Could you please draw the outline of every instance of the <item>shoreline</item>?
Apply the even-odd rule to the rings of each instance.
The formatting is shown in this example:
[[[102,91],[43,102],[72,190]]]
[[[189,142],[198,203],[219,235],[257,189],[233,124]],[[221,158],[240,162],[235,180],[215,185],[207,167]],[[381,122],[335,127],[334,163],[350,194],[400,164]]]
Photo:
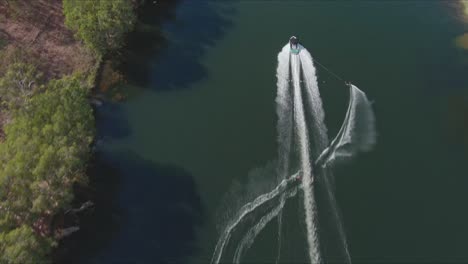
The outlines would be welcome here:
[[[0,262],[4,260],[63,263],[74,262],[76,252],[80,252],[87,256],[86,251],[98,250],[99,244],[89,249],[89,239],[102,230],[100,226],[107,230],[106,221],[112,221],[112,202],[107,184],[118,184],[112,179],[103,178],[98,171],[114,169],[102,159],[99,151],[98,108],[107,101],[114,102],[126,100],[119,87],[125,82],[133,63],[132,52],[156,52],[165,40],[159,29],[161,23],[169,17],[168,11],[175,8],[177,0],[171,0],[160,3],[143,0],[133,0],[125,3],[131,7],[135,22],[119,41],[115,50],[109,49],[101,50],[104,54],[91,50],[86,40],[80,40],[77,30],[69,29],[66,12],[71,16],[76,16],[74,3],[64,0],[39,0],[31,4],[26,0],[20,0],[16,2],[0,1],[0,57],[5,62],[0,67],[0,80],[13,70],[10,68],[19,63],[30,65],[41,77],[35,85],[30,96],[34,102],[37,98],[58,96],[48,87],[59,82],[67,86],[69,81],[77,80],[86,95],[87,107],[91,112],[93,124],[86,133],[92,133],[91,142],[79,147],[86,150],[86,155],[77,157],[83,164],[81,180],[67,179],[71,185],[63,186],[63,192],[68,193],[67,199],[58,201],[61,205],[51,211],[42,211],[40,215],[18,220],[0,233],[0,241],[18,230],[31,232],[29,239],[42,241],[23,246],[20,251],[29,253],[21,259],[4,253],[16,245],[9,242],[0,248]],[[0,110],[0,145],[4,141],[14,141],[16,136],[9,135],[7,128],[17,123],[16,119],[28,117],[24,115],[25,110],[15,111],[9,106],[2,106]],[[6,203],[14,202],[15,198],[0,198],[0,213],[7,214],[11,211]],[[5,165],[0,167],[0,190],[5,187],[1,179]],[[137,48],[143,38],[146,50],[142,51]],[[49,121],[53,126],[54,122],[49,115],[43,122],[45,127]],[[32,182],[24,186],[24,191],[28,191],[36,183]],[[24,209],[19,213],[31,214],[31,209]],[[107,232],[102,241],[110,239],[111,233]],[[31,155],[44,155],[41,149]],[[41,188],[49,186],[39,182]],[[39,130],[44,129],[39,122]],[[0,223],[7,220],[0,218]],[[27,174],[32,173],[25,168]],[[38,165],[33,162],[33,168]],[[100,7],[108,11],[107,7]],[[32,199],[36,199],[31,193]],[[9,162],[8,158],[3,159]]]
[[[94,205],[82,213],[78,218],[70,221],[80,221],[80,230],[74,234],[62,240],[58,247],[54,249],[52,256],[55,263],[79,263],[79,260],[91,257],[94,251],[98,250],[110,241],[113,233],[119,224],[118,205],[111,199],[117,195],[120,182],[119,171],[109,161],[104,159],[97,145],[102,139],[98,137],[100,133],[98,129],[91,147],[93,152],[91,159],[88,163],[87,175],[90,183],[86,186],[76,186],[75,191],[76,198],[73,203],[76,207],[90,200]],[[135,12],[137,18],[134,29],[126,34],[123,47],[115,53],[102,58],[96,72],[94,85],[90,92],[91,99],[97,99],[97,103],[92,104],[96,128],[99,121],[98,111],[102,104],[117,103],[126,100],[126,88],[121,86],[126,83],[130,77],[128,71],[136,66],[130,53],[140,50],[132,45],[132,40],[143,37],[151,39],[145,43],[145,50],[157,48],[164,43],[165,39],[158,30],[161,24],[177,6],[178,0],[165,1],[156,5],[151,1],[143,1],[136,3]],[[153,16],[161,16],[157,24],[147,23],[144,19]],[[115,175],[110,180],[102,175]],[[148,27],[155,30],[147,32]],[[93,239],[93,243],[89,243],[89,239]],[[141,61],[137,61],[139,67]],[[101,235],[96,236],[97,232]]]

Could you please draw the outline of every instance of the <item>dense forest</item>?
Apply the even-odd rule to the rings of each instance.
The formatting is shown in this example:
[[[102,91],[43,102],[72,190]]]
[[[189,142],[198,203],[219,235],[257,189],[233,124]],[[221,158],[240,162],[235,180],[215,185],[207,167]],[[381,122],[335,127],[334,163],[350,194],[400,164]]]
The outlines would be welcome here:
[[[70,231],[67,227],[54,225],[54,219],[70,210],[74,194],[74,186],[78,184],[83,185],[87,183],[86,168],[92,154],[91,147],[94,137],[94,117],[89,98],[103,57],[122,47],[126,33],[132,30],[135,20],[136,1],[126,0],[104,1],[106,0],[86,1],[77,0],[49,1],[41,0],[34,4],[46,6],[45,10],[58,6],[63,8],[60,14],[49,14],[45,26],[54,25],[60,28],[64,23],[63,32],[71,31],[79,47],[90,59],[79,58],[68,72],[60,69],[61,65],[49,63],[49,67],[45,67],[44,58],[34,59],[27,50],[37,44],[42,30],[26,46],[11,40],[8,46],[0,34],[0,57],[3,63],[0,69],[0,114],[2,118],[1,127],[3,134],[0,145],[0,263],[40,263],[49,262],[51,250],[57,245],[60,239]],[[29,7],[29,1],[0,1],[6,27],[9,23],[26,24],[34,24],[34,12],[39,12],[40,8]],[[58,17],[53,25],[50,21],[50,17]]]

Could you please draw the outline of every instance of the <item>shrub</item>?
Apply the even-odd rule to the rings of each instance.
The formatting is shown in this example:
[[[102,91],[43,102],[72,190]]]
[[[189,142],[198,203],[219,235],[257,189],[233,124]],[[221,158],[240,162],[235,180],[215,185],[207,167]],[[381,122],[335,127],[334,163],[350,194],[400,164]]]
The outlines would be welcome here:
[[[82,39],[86,45],[99,54],[103,55],[110,50],[115,50],[119,48],[123,45],[123,39],[126,33],[133,29],[135,21],[135,16],[132,4],[130,0],[95,0],[91,1],[73,0],[63,0],[63,7],[65,18],[65,24],[71,29],[75,31],[78,38]]]

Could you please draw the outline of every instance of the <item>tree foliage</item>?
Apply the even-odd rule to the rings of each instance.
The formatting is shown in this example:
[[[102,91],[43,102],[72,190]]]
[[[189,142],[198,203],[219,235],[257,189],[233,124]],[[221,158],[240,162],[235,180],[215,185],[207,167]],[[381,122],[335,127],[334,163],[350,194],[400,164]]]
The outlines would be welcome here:
[[[68,207],[73,197],[73,184],[84,179],[83,174],[90,151],[89,147],[93,137],[93,129],[94,125],[92,110],[87,100],[88,88],[84,87],[76,77],[67,77],[63,79],[51,81],[47,86],[45,92],[35,95],[20,108],[13,111],[13,121],[5,127],[6,141],[0,144],[0,245],[6,245],[16,237],[24,237],[31,240],[16,244],[27,252],[28,248],[38,244],[33,239],[42,238],[42,234],[29,235],[32,231],[28,227],[36,227],[43,219],[54,215]],[[14,257],[19,252],[16,247],[4,247],[0,252]],[[36,254],[34,250],[30,254]]]
[[[83,40],[86,45],[103,56],[108,50],[114,50],[121,47],[126,33],[132,30],[136,18],[134,13],[133,6],[130,0],[95,0],[91,1],[75,0],[63,0],[63,9],[65,17],[65,23],[70,29],[75,30],[78,37]]]
[[[42,74],[37,71],[35,66],[31,64],[20,62],[15,62],[8,67],[6,72],[4,76],[0,80],[0,98],[2,102],[10,106],[21,106],[24,102],[28,98],[33,94],[34,90],[42,76]]]
[[[53,243],[51,239],[44,238],[36,236],[31,228],[23,224],[21,227],[14,229],[7,233],[6,232],[0,233],[0,263],[10,264],[23,263],[43,263],[46,256],[50,250]]]

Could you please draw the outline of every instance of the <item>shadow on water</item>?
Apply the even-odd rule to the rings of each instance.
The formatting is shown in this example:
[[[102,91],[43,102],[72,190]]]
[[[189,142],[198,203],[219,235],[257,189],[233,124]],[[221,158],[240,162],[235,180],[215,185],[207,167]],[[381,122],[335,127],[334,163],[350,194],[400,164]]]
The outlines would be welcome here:
[[[148,0],[138,11],[138,20],[136,24],[134,32],[130,33],[128,37],[126,46],[123,50],[123,54],[124,60],[121,66],[127,77],[136,85],[143,86],[148,83],[152,71],[150,66],[152,56],[159,53],[163,48],[167,47],[167,41],[163,34],[161,26],[164,22],[173,21],[175,18],[175,10],[180,0],[174,0],[172,1],[158,1],[157,5]]]
[[[227,29],[233,25],[229,18],[236,13],[229,2],[220,6],[212,1],[197,0],[181,1],[165,1],[155,4],[150,1],[141,9],[140,20],[137,26],[137,30],[130,36],[125,56],[126,60],[122,66],[122,71],[126,73],[130,83],[138,86],[151,87],[159,91],[164,91],[182,88],[187,88],[189,84],[201,80],[207,76],[206,68],[200,61],[207,50],[214,47],[215,43],[223,37]],[[177,10],[175,7],[177,2]]]
[[[143,159],[135,154],[126,152],[115,154],[97,154],[95,164],[91,172],[92,186],[96,187],[94,193],[95,209],[81,220],[81,229],[69,243],[65,243],[67,250],[72,254],[67,254],[68,259],[64,259],[61,263],[176,263],[185,262],[186,258],[196,253],[195,238],[197,226],[202,225],[203,207],[192,176],[183,169],[176,166],[154,163]]]
[[[105,101],[95,112],[97,135],[98,143],[100,140],[115,139],[119,139],[127,137],[131,134],[131,129],[128,123],[128,121],[125,117],[123,108],[121,104],[109,101]]]
[[[125,111],[125,104],[106,102],[96,109],[97,142],[95,146],[97,150],[89,173],[90,187],[76,197],[76,206],[87,200],[93,201],[95,205],[93,210],[85,212],[79,218],[80,231],[62,241],[57,251],[56,262],[61,263],[184,263],[199,251],[196,245],[196,229],[202,225],[203,209],[193,176],[183,169],[175,165],[155,163],[144,159],[134,152],[118,151],[107,151],[107,145],[112,145],[113,140],[121,141],[131,136],[132,130]],[[229,4],[217,5],[211,1],[168,1],[159,0],[155,6],[150,0],[139,11],[139,20],[136,31],[129,36],[127,45],[122,54],[125,59],[121,66],[130,84],[155,89],[161,91],[187,87],[190,83],[203,79],[207,74],[206,69],[200,61],[208,48],[213,47],[216,41],[220,40],[231,23],[227,18],[234,13]]]
[[[112,238],[112,234],[116,232],[121,224],[120,217],[122,211],[119,206],[116,199],[120,185],[120,177],[119,172],[110,162],[105,160],[102,153],[96,153],[87,174],[90,175],[89,189],[82,190],[75,193],[74,207],[79,207],[79,205],[85,201],[91,200],[94,204],[91,210],[88,210],[79,215],[79,221],[74,225],[79,225],[80,231],[63,240],[57,250],[55,256],[55,263],[79,263],[89,258],[97,253],[103,245],[107,245]],[[111,174],[112,178],[108,179]]]

